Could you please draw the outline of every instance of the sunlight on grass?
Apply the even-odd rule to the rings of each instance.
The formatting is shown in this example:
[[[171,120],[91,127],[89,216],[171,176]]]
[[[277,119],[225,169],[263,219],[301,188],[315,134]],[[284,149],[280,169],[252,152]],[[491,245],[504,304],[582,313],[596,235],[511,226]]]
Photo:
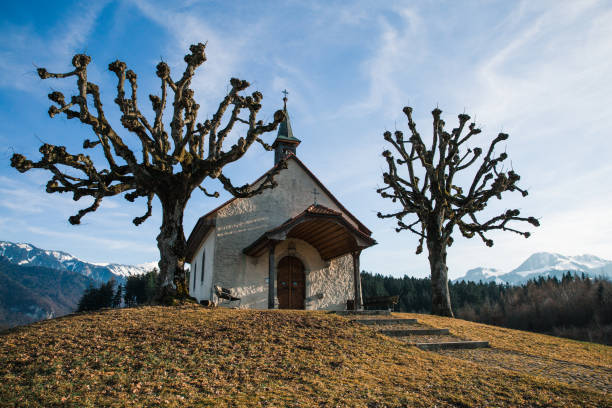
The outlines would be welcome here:
[[[33,324],[0,335],[0,406],[177,406],[249,406],[518,406],[607,406],[612,400],[604,394],[548,380],[425,352],[379,335],[372,329],[324,312],[233,310],[223,309],[210,310],[196,306],[180,307],[146,307],[77,315]],[[576,343],[560,339],[560,343]]]
[[[469,338],[473,340],[488,340],[492,347],[524,353],[536,356],[562,360],[590,366],[597,366],[612,369],[612,347],[600,344],[578,341],[546,335],[476,323],[464,320],[429,315],[409,313],[394,313],[397,317],[408,318],[416,318],[421,322],[436,327],[449,328],[451,333],[457,336]]]

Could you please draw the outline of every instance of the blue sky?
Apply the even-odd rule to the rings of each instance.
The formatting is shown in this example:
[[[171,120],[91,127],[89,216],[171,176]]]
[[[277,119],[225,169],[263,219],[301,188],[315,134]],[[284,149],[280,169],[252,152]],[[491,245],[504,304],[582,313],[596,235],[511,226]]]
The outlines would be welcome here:
[[[105,200],[98,211],[85,217],[81,226],[71,226],[66,219],[89,203],[43,192],[49,174],[39,170],[20,174],[8,165],[14,151],[36,159],[41,141],[65,146],[75,154],[90,133],[79,123],[61,118],[49,119],[47,94],[54,89],[68,94],[75,86],[71,80],[39,80],[34,69],[42,66],[53,72],[69,71],[72,54],[83,51],[92,57],[88,78],[101,86],[107,115],[120,128],[114,97],[115,84],[107,64],[119,58],[138,74],[142,109],[148,93],[159,93],[154,66],[163,58],[176,74],[183,71],[182,58],[191,43],[208,41],[207,60],[193,84],[202,119],[211,114],[228,88],[230,76],[245,79],[264,95],[261,119],[270,119],[274,111],[282,106],[282,89],[289,89],[289,109],[295,135],[302,140],[297,154],[344,204],[371,229],[379,244],[362,254],[362,268],[383,274],[425,276],[429,273],[426,255],[414,255],[417,237],[406,232],[396,235],[392,221],[377,219],[376,212],[394,208],[375,194],[385,164],[380,154],[386,147],[381,134],[386,130],[407,130],[401,107],[412,105],[420,133],[430,136],[432,109],[438,104],[448,127],[455,126],[457,113],[467,112],[483,130],[474,145],[487,145],[500,130],[511,135],[504,147],[530,193],[526,199],[511,194],[489,206],[492,213],[516,207],[542,221],[529,240],[510,233],[491,234],[496,246],[488,248],[476,239],[457,238],[448,255],[449,275],[456,278],[472,267],[487,266],[509,271],[535,251],[548,251],[571,255],[589,253],[612,260],[612,102],[612,3],[604,1],[467,1],[463,2],[399,1],[174,2],[125,1],[5,3],[0,21],[0,182],[0,240],[28,242],[43,248],[64,250],[82,259],[98,262],[141,263],[157,259],[156,237],[160,223],[160,206],[154,206],[153,217],[138,228],[130,220],[146,211],[144,202],[132,204],[119,197]],[[228,173],[235,183],[250,182],[273,164],[273,155],[255,145],[242,161],[233,165]],[[184,216],[187,235],[199,217],[228,198],[210,199],[195,191]],[[214,181],[205,182],[206,187],[220,189]]]

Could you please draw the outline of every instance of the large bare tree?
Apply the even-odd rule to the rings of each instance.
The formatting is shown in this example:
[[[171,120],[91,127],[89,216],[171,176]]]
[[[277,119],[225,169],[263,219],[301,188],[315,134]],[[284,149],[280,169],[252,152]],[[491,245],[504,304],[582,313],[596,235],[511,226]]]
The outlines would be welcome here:
[[[515,222],[527,222],[534,226],[540,226],[535,217],[521,217],[518,209],[509,209],[500,214],[484,220],[477,214],[485,209],[493,196],[501,200],[502,192],[517,191],[526,197],[527,191],[517,186],[520,176],[511,169],[504,169],[503,163],[507,158],[506,152],[496,153],[495,148],[499,143],[508,139],[508,134],[501,133],[491,142],[485,155],[480,147],[466,148],[465,143],[482,131],[473,122],[468,125],[466,134],[464,130],[470,118],[466,113],[458,115],[459,125],[449,133],[445,130],[440,108],[433,109],[433,135],[431,143],[427,146],[416,128],[412,115],[412,108],[404,107],[403,111],[407,118],[411,136],[406,139],[401,131],[385,132],[383,138],[392,145],[398,157],[388,150],[383,151],[389,170],[383,173],[384,186],[376,191],[382,196],[400,204],[400,209],[388,214],[377,213],[379,218],[397,218],[397,232],[407,229],[420,237],[416,253],[422,253],[424,240],[428,249],[432,286],[432,313],[445,316],[453,316],[448,287],[447,248],[453,244],[452,232],[456,226],[465,238],[480,237],[487,246],[492,247],[493,241],[484,234],[493,230],[510,231],[529,238],[530,233],[521,231],[509,224]],[[482,158],[480,165],[472,167],[475,173],[465,189],[455,184],[455,179],[463,176],[463,172]],[[398,172],[398,165],[404,168],[403,173]],[[408,220],[412,214],[417,218]]]
[[[78,54],[73,57],[74,70],[66,73],[51,73],[42,67],[37,70],[41,79],[75,77],[77,88],[75,94],[67,100],[61,92],[52,92],[48,97],[54,104],[48,109],[51,117],[63,114],[69,119],[77,119],[89,127],[95,136],[94,140],[84,140],[83,149],[99,149],[106,162],[100,168],[87,154],[69,154],[64,146],[43,144],[39,150],[43,157],[38,161],[31,161],[19,153],[12,156],[11,165],[21,172],[36,168],[48,170],[53,174],[46,187],[47,193],[72,193],[74,200],[92,196],[93,203],[68,219],[71,224],[79,224],[83,216],[96,210],[104,198],[125,193],[125,198],[132,203],[138,197],[146,197],[146,214],[134,219],[134,224],[139,225],[151,215],[153,199],[156,195],[162,206],[163,220],[157,240],[160,253],[159,267],[162,279],[162,296],[185,298],[188,294],[184,268],[186,244],[183,228],[183,212],[194,189],[198,188],[207,196],[218,197],[218,193],[209,193],[201,185],[206,178],[218,179],[226,190],[238,197],[250,196],[275,186],[274,175],[281,169],[280,165],[261,183],[256,186],[235,187],[223,173],[225,166],[240,159],[255,141],[268,150],[272,149],[259,137],[264,133],[274,130],[284,118],[283,111],[277,111],[272,122],[265,124],[256,118],[261,106],[262,94],[257,91],[248,96],[241,93],[250,85],[246,81],[234,78],[230,80],[231,88],[212,117],[201,123],[197,122],[198,105],[194,98],[194,91],[190,87],[196,69],[206,61],[205,43],[190,46],[190,52],[185,57],[186,69],[177,81],[172,79],[169,66],[163,62],[158,63],[156,73],[161,82],[160,95],[148,95],[154,112],[152,123],[140,111],[137,95],[137,75],[121,61],[112,62],[108,68],[117,76],[117,95],[114,101],[118,105],[125,134],[131,133],[142,152],[136,153],[129,148],[120,132],[114,129],[104,113],[99,87],[88,80],[87,67],[91,60],[88,55]],[[244,132],[231,147],[224,149],[224,143],[236,125]],[[163,116],[169,101],[171,118],[167,130]],[[126,97],[126,86],[131,94]]]

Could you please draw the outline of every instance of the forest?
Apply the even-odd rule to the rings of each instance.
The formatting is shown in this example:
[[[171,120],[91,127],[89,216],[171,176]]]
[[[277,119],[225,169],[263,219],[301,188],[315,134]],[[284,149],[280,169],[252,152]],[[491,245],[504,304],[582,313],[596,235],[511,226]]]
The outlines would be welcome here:
[[[583,275],[572,274],[568,271],[562,279],[541,277],[520,286],[501,285],[493,282],[449,282],[449,286],[452,308],[457,318],[515,329],[525,330],[574,339],[612,345],[612,282],[601,279],[592,279]],[[363,271],[362,276],[362,288],[364,298],[378,296],[399,296],[399,302],[396,306],[396,311],[422,313],[431,313],[431,280],[427,278],[402,277],[398,278]]]
[[[159,289],[160,285],[160,275],[158,270],[155,269],[145,274],[133,275],[128,277],[124,285],[119,285],[112,279],[105,283],[97,287],[92,285],[87,288],[79,301],[77,310],[78,312],[98,310],[104,308],[108,308],[133,307],[143,305],[152,304],[156,293]]]

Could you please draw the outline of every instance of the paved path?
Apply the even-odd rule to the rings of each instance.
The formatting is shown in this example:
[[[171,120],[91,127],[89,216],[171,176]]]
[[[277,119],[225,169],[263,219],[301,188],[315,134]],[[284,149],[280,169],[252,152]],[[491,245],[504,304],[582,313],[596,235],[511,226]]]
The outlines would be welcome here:
[[[450,356],[479,363],[483,363],[489,366],[495,366],[514,371],[518,371],[532,375],[553,379],[561,382],[594,388],[604,392],[612,393],[612,369],[598,367],[586,366],[570,362],[529,355],[513,351],[490,348],[488,349],[460,350],[440,350],[439,354]]]

